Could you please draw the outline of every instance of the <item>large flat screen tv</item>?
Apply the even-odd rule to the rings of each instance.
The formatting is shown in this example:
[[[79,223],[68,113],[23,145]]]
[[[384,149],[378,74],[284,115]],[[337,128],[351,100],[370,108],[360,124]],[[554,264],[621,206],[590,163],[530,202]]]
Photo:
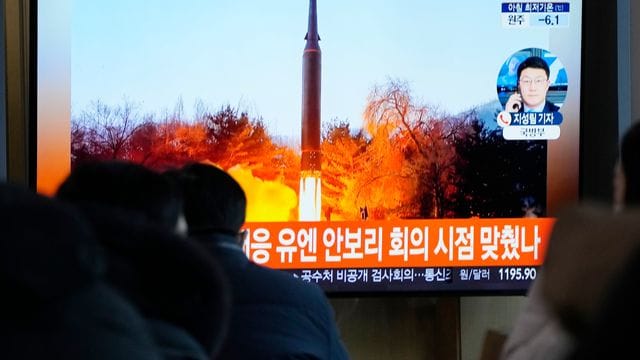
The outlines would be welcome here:
[[[577,199],[578,181],[582,1],[512,2],[494,0],[340,1],[146,1],[119,0],[99,1],[64,0],[38,3],[38,189],[49,194],[78,162],[99,159],[127,159],[161,171],[195,161],[212,163],[226,170],[240,182],[248,196],[246,255],[254,262],[287,271],[332,293],[428,292],[435,293],[468,292],[478,294],[526,291],[543,260],[556,208]]]

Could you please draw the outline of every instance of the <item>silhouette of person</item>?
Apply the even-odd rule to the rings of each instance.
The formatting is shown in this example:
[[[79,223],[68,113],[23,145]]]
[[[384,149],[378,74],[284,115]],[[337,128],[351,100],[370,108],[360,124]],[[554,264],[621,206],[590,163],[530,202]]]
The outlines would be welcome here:
[[[249,261],[242,248],[247,232],[241,230],[245,217],[247,199],[241,186],[226,172],[212,165],[198,164],[189,164],[182,169],[181,179],[184,197],[184,211],[190,237],[202,244],[219,260],[226,272],[232,286],[233,300],[230,329],[218,359],[347,359],[348,355],[340,339],[334,318],[333,310],[321,289],[315,284],[306,283],[285,272],[264,267]]]
[[[182,205],[180,188],[173,178],[133,163],[117,161],[83,163],[77,166],[60,186],[56,194],[56,198],[75,204],[82,209],[89,219],[107,256],[107,280],[136,305],[145,318],[157,344],[166,358],[206,359],[216,354],[225,334],[228,320],[229,292],[224,276],[216,261],[198,244],[193,243],[178,235]]]
[[[89,359],[106,360],[127,359],[158,360],[162,358],[142,316],[133,304],[105,281],[105,259],[90,225],[77,209],[49,198],[34,193],[25,188],[0,183],[0,292],[0,359],[65,359],[72,360]]]
[[[614,176],[614,208],[619,214],[614,214],[608,209],[584,206],[569,209],[559,215],[551,237],[546,259],[538,277],[529,289],[525,303],[502,349],[501,359],[564,359],[572,353],[576,345],[576,337],[590,327],[598,302],[602,300],[608,283],[629,254],[640,242],[635,238],[640,237],[640,229],[633,225],[637,220],[638,213],[628,214],[619,211],[626,207],[640,205],[640,165],[634,158],[640,151],[640,120],[627,130],[621,143],[619,159]],[[610,238],[615,238],[616,242],[606,242]]]

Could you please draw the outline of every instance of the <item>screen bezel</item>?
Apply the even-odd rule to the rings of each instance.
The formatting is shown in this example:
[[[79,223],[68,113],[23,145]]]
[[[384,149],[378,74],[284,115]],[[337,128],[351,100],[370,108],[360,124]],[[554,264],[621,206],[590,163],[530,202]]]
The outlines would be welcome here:
[[[579,173],[576,200],[588,197],[595,193],[603,193],[604,180],[598,180],[598,187],[590,184],[594,181],[586,180],[586,175],[590,166],[607,167],[606,163],[611,159],[611,152],[603,148],[603,134],[606,139],[605,144],[615,144],[610,148],[615,148],[617,137],[612,142],[610,134],[617,133],[617,122],[612,122],[603,128],[596,120],[606,117],[617,117],[617,74],[617,57],[610,55],[617,53],[616,41],[617,21],[609,22],[605,27],[600,20],[603,13],[616,15],[616,4],[601,4],[597,1],[582,0],[581,74],[580,92]],[[35,190],[38,166],[37,151],[37,89],[38,85],[37,62],[38,51],[37,44],[37,0],[30,0],[29,17],[30,21],[29,44],[30,51],[29,64],[29,85],[28,98],[29,102],[28,127],[29,140],[27,165],[29,177],[28,184]],[[351,296],[412,295],[423,294],[431,296],[450,295],[521,295],[524,291],[494,290],[452,291],[441,292],[427,290],[423,291],[342,292],[329,294],[336,297]],[[601,96],[603,88],[611,90],[608,94],[616,94],[603,99]],[[603,153],[610,155],[603,159],[599,156]],[[604,71],[600,64],[605,64],[604,69],[609,71]],[[600,163],[592,161],[600,158]],[[599,148],[593,144],[599,144]],[[604,174],[603,178],[609,178]]]

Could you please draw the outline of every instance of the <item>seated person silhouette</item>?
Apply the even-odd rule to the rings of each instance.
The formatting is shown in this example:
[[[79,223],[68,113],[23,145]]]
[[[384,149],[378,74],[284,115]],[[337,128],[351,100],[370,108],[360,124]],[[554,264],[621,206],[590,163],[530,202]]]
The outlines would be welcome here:
[[[614,276],[608,284],[604,298],[599,304],[592,324],[582,331],[576,342],[576,348],[570,359],[634,358],[638,358],[638,351],[635,341],[640,314],[636,304],[640,274],[640,231],[636,230],[629,249],[625,249],[624,254],[631,254],[624,257],[624,261],[617,261],[625,265]],[[614,231],[619,231],[627,238],[637,227],[637,220],[640,215],[640,167],[635,157],[640,153],[640,119],[637,119],[634,123],[626,132],[621,142],[619,160],[615,167],[614,190],[614,209],[621,214],[630,213],[626,226],[613,227],[608,237],[614,238]]]
[[[89,224],[76,209],[18,186],[0,183],[0,289],[3,295],[0,299],[0,359],[54,359],[77,360],[85,359],[108,360],[125,359],[158,360],[163,359],[142,316],[134,306],[104,279],[105,261],[100,247]]]
[[[517,71],[518,83],[518,88],[516,92],[509,97],[505,107],[505,111],[512,112],[544,112],[549,113],[558,111],[560,108],[546,99],[550,84],[549,76],[550,72],[549,67],[545,60],[537,56],[531,56],[523,61],[518,67]]]
[[[56,197],[60,200],[76,205],[89,220],[105,253],[107,262],[106,280],[136,306],[143,316],[162,355],[167,359],[206,359],[215,357],[226,331],[230,302],[226,280],[216,261],[200,246],[178,235],[182,203],[179,187],[172,178],[136,164],[122,161],[87,162],[76,166],[57,191]]]
[[[181,180],[184,199],[184,212],[190,237],[205,246],[221,264],[229,279],[233,296],[230,328],[218,359],[349,359],[340,339],[334,318],[333,310],[319,286],[304,282],[285,272],[261,266],[250,261],[241,248],[247,233],[240,230],[245,221],[247,199],[241,186],[226,172],[214,166],[202,164],[190,164],[182,168]]]
[[[558,215],[548,248],[544,265],[528,292],[527,298],[502,351],[500,360],[539,359],[567,359],[571,358],[588,359],[617,358],[612,351],[623,347],[608,346],[616,342],[629,344],[628,337],[616,338],[624,328],[612,328],[611,323],[619,321],[626,325],[632,324],[640,315],[632,309],[621,307],[630,299],[608,294],[608,291],[635,291],[634,281],[626,280],[619,281],[617,290],[607,288],[616,285],[614,281],[627,261],[640,259],[640,229],[637,219],[640,214],[640,167],[635,158],[640,151],[640,119],[627,130],[621,144],[618,162],[615,169],[613,185],[614,194],[614,212],[591,204],[568,209]],[[630,261],[629,266],[630,277],[637,276],[639,267]],[[599,301],[608,301],[610,308],[597,310]],[[630,331],[626,335],[631,336],[636,332]],[[614,238],[615,242],[607,241]]]

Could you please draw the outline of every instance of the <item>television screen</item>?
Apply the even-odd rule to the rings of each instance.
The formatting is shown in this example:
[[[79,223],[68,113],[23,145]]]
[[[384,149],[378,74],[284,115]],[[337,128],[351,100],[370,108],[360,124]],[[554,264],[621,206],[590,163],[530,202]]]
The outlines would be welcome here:
[[[210,163],[225,169],[243,186],[248,198],[246,255],[255,263],[288,271],[304,281],[316,283],[331,293],[396,292],[521,292],[527,289],[543,260],[555,209],[577,198],[580,90],[581,1],[511,2],[494,0],[418,1],[205,1],[93,1],[66,0],[55,4],[40,1],[38,7],[38,188],[50,194],[74,165],[88,160],[127,159],[161,171],[195,161]]]

